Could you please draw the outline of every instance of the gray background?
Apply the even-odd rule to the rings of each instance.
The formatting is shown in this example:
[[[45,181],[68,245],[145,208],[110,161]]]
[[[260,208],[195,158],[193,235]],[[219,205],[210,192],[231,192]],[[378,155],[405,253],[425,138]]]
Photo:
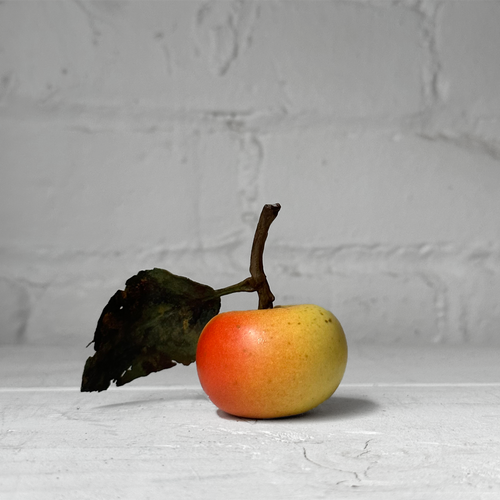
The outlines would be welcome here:
[[[349,339],[383,342],[499,345],[500,199],[500,3],[493,1],[263,1],[20,1],[0,2],[0,342],[86,345],[91,340],[98,316],[109,297],[140,269],[162,267],[218,288],[246,278],[253,231],[263,203],[281,202],[283,209],[271,229],[265,256],[266,273],[280,304],[312,302],[328,308],[341,320]],[[256,307],[258,297],[246,294],[225,299],[223,309]]]

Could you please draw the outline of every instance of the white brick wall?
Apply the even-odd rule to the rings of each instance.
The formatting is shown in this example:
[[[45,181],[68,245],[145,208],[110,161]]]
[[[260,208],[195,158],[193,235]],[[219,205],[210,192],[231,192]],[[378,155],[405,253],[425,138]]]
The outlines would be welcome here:
[[[500,2],[483,0],[221,1],[50,1],[6,0],[0,4],[0,342],[79,343],[83,346],[91,339],[98,316],[111,294],[139,270],[158,266],[220,288],[246,277],[252,234],[263,203],[281,202],[283,209],[271,229],[265,256],[266,271],[278,303],[314,302],[330,308],[341,320],[351,340],[500,344]],[[255,295],[226,297],[223,309],[256,307]]]

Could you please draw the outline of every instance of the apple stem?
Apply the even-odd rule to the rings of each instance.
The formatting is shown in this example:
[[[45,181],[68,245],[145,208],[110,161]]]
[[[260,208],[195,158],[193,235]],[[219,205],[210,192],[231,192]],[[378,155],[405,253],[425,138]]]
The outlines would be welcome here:
[[[214,291],[218,297],[238,292],[252,292],[257,291],[259,298],[258,309],[272,309],[275,298],[271,291],[264,271],[263,260],[263,256],[265,244],[270,226],[277,216],[281,208],[280,204],[266,204],[263,208],[259,219],[255,233],[251,251],[250,264],[250,277],[237,284],[221,289]]]
[[[249,271],[254,282],[255,289],[258,293],[259,297],[258,309],[268,309],[273,308],[273,303],[275,298],[270,289],[266,276],[264,272],[263,259],[264,248],[270,226],[277,216],[281,208],[280,204],[266,204],[263,208],[256,229],[252,246]]]

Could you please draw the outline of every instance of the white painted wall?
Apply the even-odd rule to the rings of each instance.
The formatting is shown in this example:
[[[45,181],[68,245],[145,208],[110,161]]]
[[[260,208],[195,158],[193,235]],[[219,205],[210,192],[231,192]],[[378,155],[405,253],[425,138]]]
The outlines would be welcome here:
[[[500,2],[483,0],[221,1],[44,1],[13,0],[0,2],[0,342],[85,343],[91,340],[97,319],[108,298],[141,268],[162,267],[219,288],[246,278],[252,235],[262,204],[280,202],[283,208],[270,233],[265,258],[266,271],[278,303],[315,302],[335,312],[351,340],[500,344]],[[257,307],[254,294],[226,298],[223,309]]]

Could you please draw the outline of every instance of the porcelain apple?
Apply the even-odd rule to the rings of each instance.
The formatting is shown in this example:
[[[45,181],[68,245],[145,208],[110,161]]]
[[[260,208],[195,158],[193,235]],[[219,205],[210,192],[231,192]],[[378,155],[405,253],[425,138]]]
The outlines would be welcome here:
[[[203,330],[198,342],[196,357],[198,376],[203,389],[216,406],[227,413],[242,417],[263,419],[289,416],[303,413],[319,405],[333,394],[343,378],[347,361],[347,342],[341,325],[335,316],[324,308],[314,305],[306,304],[245,311],[234,311],[219,314],[210,320]]]

